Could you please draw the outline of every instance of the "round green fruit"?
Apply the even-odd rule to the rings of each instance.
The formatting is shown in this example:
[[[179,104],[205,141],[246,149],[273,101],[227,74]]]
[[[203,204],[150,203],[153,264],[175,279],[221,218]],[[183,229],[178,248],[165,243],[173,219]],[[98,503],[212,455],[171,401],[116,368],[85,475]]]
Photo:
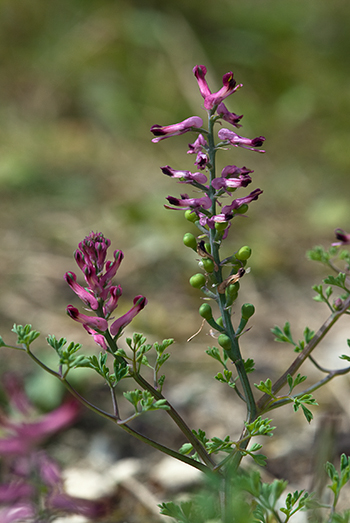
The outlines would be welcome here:
[[[224,231],[227,227],[228,223],[226,222],[221,222],[223,223],[217,222],[215,224],[215,229],[219,232],[220,232]]]
[[[252,251],[250,247],[248,246],[244,246],[239,249],[239,251],[235,254],[236,259],[243,261],[247,260],[251,255]]]
[[[243,319],[247,320],[255,313],[255,309],[254,305],[249,303],[246,303],[242,305],[241,311],[241,315]]]
[[[191,277],[189,281],[191,286],[195,288],[199,289],[205,285],[206,281],[206,279],[204,275],[200,273],[197,273]]]
[[[197,242],[195,236],[191,233],[186,233],[183,238],[183,241],[184,245],[196,251],[197,249]]]
[[[214,264],[213,260],[212,260],[208,258],[203,258],[202,261],[203,268],[204,268],[206,272],[211,273],[214,271]]]
[[[185,215],[184,213],[186,219],[191,222],[194,223],[198,220],[198,217],[196,213],[188,209],[188,210],[185,211]]]
[[[218,342],[220,346],[226,350],[230,350],[231,348],[231,339],[225,334],[220,334],[218,337]]]
[[[238,282],[236,282],[236,283],[228,285],[226,289],[225,290],[226,296],[232,297],[233,296],[237,296],[240,287],[240,283]]]
[[[199,311],[199,313],[201,317],[205,318],[206,320],[210,320],[212,317],[212,310],[209,304],[208,303],[204,303],[200,306]]]
[[[248,210],[248,205],[246,204],[242,204],[239,208],[235,210],[235,213],[240,214],[245,214]]]

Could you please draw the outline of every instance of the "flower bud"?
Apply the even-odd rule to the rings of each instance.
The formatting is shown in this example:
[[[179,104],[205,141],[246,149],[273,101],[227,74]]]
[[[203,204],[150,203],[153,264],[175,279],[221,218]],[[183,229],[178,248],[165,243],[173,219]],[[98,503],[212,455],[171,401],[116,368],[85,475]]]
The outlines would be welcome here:
[[[225,334],[220,334],[218,337],[218,342],[221,347],[226,350],[230,350],[231,348],[231,339]]]
[[[211,254],[211,248],[210,243],[205,243],[204,246],[207,253]]]
[[[208,258],[203,258],[202,261],[203,268],[204,268],[206,272],[211,273],[214,271],[214,261]]]
[[[242,305],[241,311],[241,315],[244,320],[248,320],[255,312],[255,308],[253,304],[247,303],[246,303]]]
[[[333,306],[335,310],[340,310],[341,310],[341,309],[343,305],[343,301],[340,299],[342,298],[338,298],[334,301]]]
[[[197,273],[191,277],[189,281],[191,286],[195,288],[199,289],[205,285],[206,281],[206,280],[205,276],[201,273]]]
[[[187,220],[193,223],[195,223],[198,219],[198,217],[196,213],[189,209],[185,211],[184,215]]]
[[[239,250],[235,255],[238,260],[245,261],[251,256],[252,251],[250,247],[248,246],[244,246],[239,249]]]
[[[199,311],[200,316],[207,320],[210,320],[212,317],[212,311],[211,307],[208,303],[204,303],[200,306]]]
[[[184,245],[188,247],[193,249],[195,252],[197,249],[197,242],[195,236],[191,233],[186,233],[183,238],[183,241]]]

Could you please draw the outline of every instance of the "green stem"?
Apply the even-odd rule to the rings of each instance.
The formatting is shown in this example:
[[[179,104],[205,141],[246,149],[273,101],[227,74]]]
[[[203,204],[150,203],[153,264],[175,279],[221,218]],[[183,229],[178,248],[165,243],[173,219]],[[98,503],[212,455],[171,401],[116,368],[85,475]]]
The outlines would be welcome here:
[[[186,437],[205,464],[211,469],[214,469],[215,463],[200,442],[195,436],[191,430],[185,422],[174,408],[164,396],[150,384],[139,374],[135,372],[132,376],[135,381],[144,389],[149,391],[153,396],[157,400],[164,399],[166,400],[166,404],[170,409],[166,411]]]
[[[272,394],[276,395],[278,391],[282,389],[287,383],[287,378],[289,374],[293,376],[313,351],[343,314],[346,312],[350,305],[350,295],[344,300],[342,309],[338,311],[333,311],[314,336],[285,372],[272,386]],[[268,394],[264,394],[257,403],[258,414],[265,412],[265,409],[269,403],[271,398]]]
[[[162,394],[161,392],[156,389],[145,379],[141,375],[137,370],[135,360],[133,360],[133,369],[129,367],[130,375],[144,390],[148,390],[157,401],[161,399],[166,400],[166,404],[169,408],[166,412],[173,420],[187,439],[192,445],[194,449],[207,467],[212,470],[215,466],[215,463],[207,452],[204,447],[196,437],[183,419],[176,410]],[[110,353],[113,357],[121,360],[126,363],[124,359],[114,353],[117,349],[117,345],[108,330],[104,335],[110,348]],[[115,350],[114,352],[112,346]]]
[[[208,466],[169,448],[141,434],[123,422],[119,423],[120,420],[115,416],[95,406],[82,396],[79,393],[67,380],[58,374],[58,373],[47,366],[32,353],[27,346],[26,351],[30,358],[44,370],[59,379],[73,396],[82,404],[90,410],[99,415],[115,423],[125,431],[141,441],[158,450],[187,464],[192,466],[205,473],[209,474],[213,467],[210,459],[210,466]]]
[[[231,347],[230,356],[236,368],[243,390],[244,397],[247,407],[247,422],[253,421],[257,414],[257,410],[255,401],[251,387],[244,365],[237,337],[232,325],[231,316],[230,312],[226,307],[226,301],[225,294],[221,294],[216,290],[217,299],[226,333],[231,340]],[[208,112],[208,149],[210,168],[210,184],[208,194],[212,201],[211,212],[213,216],[216,214],[216,204],[215,191],[212,186],[212,182],[216,176],[216,166],[215,162],[216,150],[214,138],[214,128],[215,120],[213,117],[216,107]],[[215,229],[209,229],[209,238],[211,249],[211,253],[218,269],[214,273],[217,285],[223,282],[222,272],[219,253],[220,245],[216,238],[217,234]]]
[[[292,403],[295,398],[301,397],[306,394],[310,394],[317,390],[329,382],[334,378],[341,375],[344,375],[350,372],[350,367],[347,368],[330,371],[327,376],[317,382],[313,385],[299,393],[293,396],[277,397],[277,399],[266,405],[265,409],[258,414],[263,414],[282,406]]]

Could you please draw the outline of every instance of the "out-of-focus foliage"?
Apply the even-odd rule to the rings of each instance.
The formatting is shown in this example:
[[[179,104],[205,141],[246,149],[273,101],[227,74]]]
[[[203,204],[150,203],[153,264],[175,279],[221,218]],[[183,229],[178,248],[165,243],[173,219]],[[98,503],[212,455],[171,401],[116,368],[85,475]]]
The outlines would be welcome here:
[[[330,244],[334,227],[350,228],[348,211],[350,155],[348,151],[350,102],[350,4],[345,0],[215,0],[163,2],[156,0],[2,0],[0,8],[0,47],[1,63],[0,86],[0,207],[2,247],[0,258],[2,300],[0,308],[3,323],[30,322],[63,335],[68,322],[57,332],[58,319],[47,315],[55,299],[60,310],[73,298],[61,279],[64,272],[75,268],[68,256],[91,230],[102,230],[126,255],[123,271],[129,282],[131,297],[138,293],[160,297],[167,307],[151,310],[159,315],[154,330],[170,321],[169,329],[160,333],[168,335],[179,320],[176,304],[188,290],[187,281],[191,273],[186,261],[192,257],[182,246],[182,234],[191,228],[179,213],[162,209],[167,195],[186,191],[160,173],[159,166],[169,164],[174,168],[193,169],[193,158],[185,155],[190,135],[151,144],[150,125],[173,123],[194,114],[205,116],[197,84],[191,72],[195,64],[206,64],[212,90],[220,88],[222,75],[231,69],[244,87],[228,101],[229,110],[244,115],[242,136],[266,136],[266,156],[235,149],[221,161],[254,169],[254,187],[262,187],[264,195],[251,206],[248,219],[240,219],[238,231],[229,231],[234,250],[247,243],[253,247],[252,273],[267,280],[282,270],[299,279],[308,268],[303,252],[316,243]]]

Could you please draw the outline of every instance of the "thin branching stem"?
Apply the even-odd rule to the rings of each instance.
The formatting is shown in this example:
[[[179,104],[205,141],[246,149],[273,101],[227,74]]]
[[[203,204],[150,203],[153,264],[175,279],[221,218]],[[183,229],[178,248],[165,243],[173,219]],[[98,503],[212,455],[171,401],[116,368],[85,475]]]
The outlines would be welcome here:
[[[314,336],[301,352],[284,373],[272,386],[272,394],[276,395],[278,391],[282,389],[287,383],[287,379],[288,375],[293,376],[313,351],[343,314],[346,312],[350,305],[350,295],[344,300],[342,308],[338,311],[333,311]],[[265,408],[269,403],[271,398],[268,394],[264,394],[257,402],[258,414],[265,412]]]

